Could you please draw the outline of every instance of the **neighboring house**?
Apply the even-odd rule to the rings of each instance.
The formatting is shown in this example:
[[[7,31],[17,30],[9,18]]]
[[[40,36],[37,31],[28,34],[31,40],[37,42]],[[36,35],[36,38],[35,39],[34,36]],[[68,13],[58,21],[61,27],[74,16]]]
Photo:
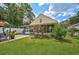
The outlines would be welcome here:
[[[74,36],[79,36],[79,23],[75,24],[71,26],[67,27],[70,29],[75,31],[74,34]]]
[[[79,29],[79,23],[78,23],[76,24],[75,24],[69,27],[70,28],[72,28]]]
[[[49,17],[42,14],[41,14],[36,18],[35,19],[29,26],[30,32],[37,33],[47,33],[52,31],[53,27],[57,22],[56,20],[49,18]]]

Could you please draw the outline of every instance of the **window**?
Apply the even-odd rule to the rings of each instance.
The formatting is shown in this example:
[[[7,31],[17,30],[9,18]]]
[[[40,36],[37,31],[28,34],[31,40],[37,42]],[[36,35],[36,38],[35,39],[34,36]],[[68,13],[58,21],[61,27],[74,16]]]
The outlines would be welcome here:
[[[42,19],[40,19],[40,24],[42,21]]]

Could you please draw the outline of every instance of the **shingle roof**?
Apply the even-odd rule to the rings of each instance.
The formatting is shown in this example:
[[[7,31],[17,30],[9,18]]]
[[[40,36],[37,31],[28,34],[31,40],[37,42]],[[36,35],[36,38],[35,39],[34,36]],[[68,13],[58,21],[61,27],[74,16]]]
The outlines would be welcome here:
[[[52,24],[57,23],[57,21],[48,17],[48,16],[41,14],[36,18],[35,19],[30,25],[30,26],[33,25],[41,25],[48,24]]]

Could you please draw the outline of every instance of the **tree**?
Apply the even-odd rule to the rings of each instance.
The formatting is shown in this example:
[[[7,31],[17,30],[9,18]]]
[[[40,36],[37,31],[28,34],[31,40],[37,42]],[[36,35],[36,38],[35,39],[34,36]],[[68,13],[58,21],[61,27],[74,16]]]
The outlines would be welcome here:
[[[61,23],[67,26],[69,26],[73,25],[77,23],[79,23],[79,10],[76,15],[72,17],[71,17],[67,20]]]
[[[16,5],[18,4],[13,3],[9,4],[8,2],[7,4],[3,4],[6,6],[5,11],[6,9],[6,13],[5,17],[7,20],[6,21],[13,26],[16,26],[14,27],[18,26],[17,27],[23,25],[22,24],[23,12],[19,12],[22,10]]]
[[[35,16],[33,12],[32,13],[32,9],[30,5],[26,3],[25,4],[21,4],[21,7],[23,7],[25,14],[24,12],[24,16],[28,16],[27,17],[25,17],[29,19],[29,23],[31,23],[33,20]]]
[[[17,27],[23,25],[23,19],[26,15],[28,19],[29,17],[29,21],[30,21],[33,19],[34,15],[32,11],[32,9],[29,4],[25,3],[21,3],[23,4],[19,3],[17,4],[13,3],[9,4],[11,3],[6,3],[8,4],[3,4],[6,6],[5,11],[6,9],[6,13],[5,18],[8,20],[6,21],[10,23],[8,24],[10,24]],[[26,18],[26,20],[27,20],[27,19]]]
[[[79,23],[79,11],[76,16],[70,17],[69,20],[68,19],[65,23],[69,24],[67,25],[72,25],[78,23]]]
[[[0,6],[0,20],[4,19],[2,20],[4,20],[5,10],[4,8]]]
[[[5,13],[5,9],[4,8],[0,6],[0,20],[2,21],[3,19],[3,22],[5,18],[4,17]],[[2,30],[4,34],[4,27],[2,27]]]
[[[26,15],[27,17],[28,18],[30,22],[29,23],[32,21],[35,16],[32,11],[32,10],[31,6],[27,3],[10,3],[12,4],[8,3],[4,3],[4,4],[3,8],[1,5],[0,10],[0,19],[5,19],[9,24],[11,28],[11,26],[15,27],[19,27],[24,25],[23,23],[23,19]],[[27,20],[27,19],[26,18],[26,20]],[[3,27],[3,29],[4,29],[4,28]]]

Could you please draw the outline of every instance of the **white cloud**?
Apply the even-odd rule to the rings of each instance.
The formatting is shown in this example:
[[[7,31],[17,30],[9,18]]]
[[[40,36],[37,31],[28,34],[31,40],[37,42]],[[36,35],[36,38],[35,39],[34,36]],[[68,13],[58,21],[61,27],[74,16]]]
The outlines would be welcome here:
[[[63,19],[61,20],[62,19],[57,19],[57,20],[59,23],[66,20],[67,19]]]
[[[48,16],[54,19],[56,18],[52,15],[55,14],[55,11],[45,11],[43,14]]]
[[[44,14],[47,15],[51,15],[55,14],[55,11],[45,11]]]
[[[60,23],[61,21],[58,19],[57,21]]]
[[[63,4],[49,4],[49,7],[48,10],[44,11],[44,13],[42,14],[46,15],[54,19],[57,19],[58,22],[60,22],[66,20],[66,19],[63,19],[63,17],[67,16],[66,17],[70,17],[70,16],[73,16],[77,14],[74,12],[75,9],[72,7],[72,5],[69,5],[69,7],[66,8],[64,7]],[[79,8],[79,5],[76,7]],[[58,15],[56,16],[56,15]],[[62,17],[60,18],[60,17]],[[62,19],[61,19],[62,18]]]
[[[62,16],[69,16],[67,15],[73,16],[77,13],[73,12],[74,10],[74,8],[68,8],[68,9],[64,11]]]
[[[68,14],[65,12],[64,11],[62,16],[66,16]]]
[[[50,3],[49,8],[49,9],[47,10],[52,11],[53,7],[52,3],[51,5]]]
[[[48,10],[44,11],[44,13],[43,14],[48,16],[54,19],[56,18],[53,16],[56,12],[51,9],[53,9],[53,5],[51,4],[50,3]]]
[[[75,7],[78,9],[79,9],[79,4]]]
[[[77,5],[76,8],[79,12],[79,5]]]
[[[39,6],[42,6],[46,3],[38,3]]]
[[[68,15],[72,16],[76,15],[76,13],[71,11],[69,12],[63,12],[63,15],[61,16],[68,16]]]
[[[67,12],[73,11],[73,8],[69,8],[64,11]]]
[[[38,16],[39,15],[34,12],[35,17],[36,17]]]
[[[77,14],[73,12],[71,12],[70,16],[73,16]]]
[[[62,21],[65,21],[67,19],[62,19]]]
[[[63,16],[62,15],[62,14],[58,14],[57,17]]]

